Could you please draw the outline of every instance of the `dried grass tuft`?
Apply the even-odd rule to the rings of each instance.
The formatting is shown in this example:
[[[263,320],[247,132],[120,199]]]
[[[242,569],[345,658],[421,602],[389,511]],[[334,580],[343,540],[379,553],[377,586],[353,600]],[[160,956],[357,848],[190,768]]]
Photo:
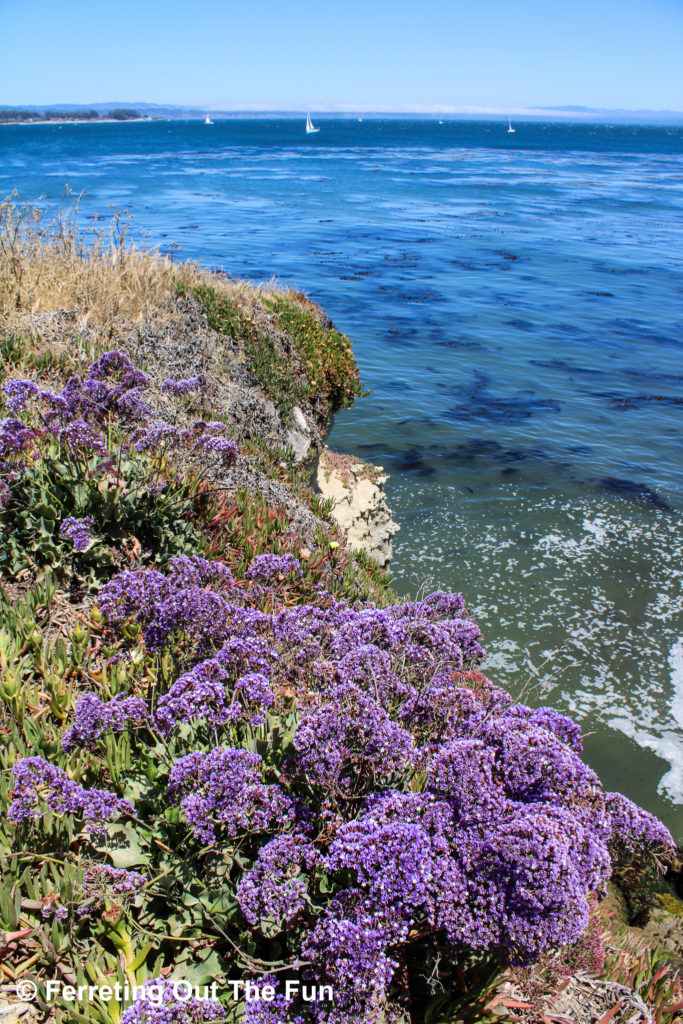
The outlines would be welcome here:
[[[48,219],[36,205],[17,203],[15,194],[0,203],[0,331],[3,336],[22,335],[44,346],[45,339],[40,337],[41,317],[63,310],[74,320],[75,333],[83,332],[95,348],[108,344],[126,327],[147,320],[173,319],[179,284],[191,288],[207,284],[242,307],[247,314],[261,306],[261,298],[284,293],[275,281],[257,286],[222,275],[212,275],[193,262],[176,263],[156,251],[144,251],[126,242],[131,220],[125,213],[116,213],[107,228],[82,230],[78,221],[78,199]]]

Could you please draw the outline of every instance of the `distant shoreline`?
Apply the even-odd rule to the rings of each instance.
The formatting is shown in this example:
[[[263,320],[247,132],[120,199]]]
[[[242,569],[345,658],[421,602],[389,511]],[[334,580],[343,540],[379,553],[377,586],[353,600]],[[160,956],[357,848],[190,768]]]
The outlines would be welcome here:
[[[561,114],[554,112],[545,114],[512,112],[512,119],[518,124],[554,124],[558,125],[639,127],[648,128],[683,128],[683,114],[662,115],[661,119],[634,116],[630,118],[623,114],[618,114],[611,117],[606,114],[601,118],[592,113],[568,112]],[[445,113],[440,114],[411,112],[364,112],[358,113],[323,111],[314,115],[318,121],[355,121],[361,119],[365,122],[402,120],[453,124],[469,122],[486,123],[507,122],[507,115],[484,113],[461,114]],[[0,126],[101,124],[188,122],[205,123],[205,114],[188,112],[181,115],[153,114],[132,118],[112,118],[108,117],[50,119],[40,118],[22,120],[0,120]],[[305,119],[306,113],[287,111],[233,111],[227,112],[211,112],[212,124],[216,124],[247,120],[296,120]]]
[[[57,126],[77,124],[121,124],[160,121],[166,120],[164,118],[147,116],[143,116],[135,118],[115,118],[51,119],[38,118],[19,121],[0,121],[0,125],[23,126],[34,125]]]

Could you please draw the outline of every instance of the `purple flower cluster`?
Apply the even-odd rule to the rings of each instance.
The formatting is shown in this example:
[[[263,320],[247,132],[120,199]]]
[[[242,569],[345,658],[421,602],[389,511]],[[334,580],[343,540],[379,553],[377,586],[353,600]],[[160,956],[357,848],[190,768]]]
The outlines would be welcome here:
[[[5,418],[0,421],[0,478],[4,477],[6,482],[13,483],[26,465],[24,456],[28,455],[32,458],[39,458],[40,454],[37,447],[38,438],[36,433],[20,421],[13,418]],[[9,489],[5,482],[5,489]],[[8,502],[4,500],[3,505]]]
[[[220,824],[222,833],[229,838],[244,832],[264,832],[289,821],[293,823],[296,819],[296,804],[275,784],[268,784],[263,781],[263,764],[260,757],[243,749],[218,747],[206,754],[197,752],[186,755],[176,761],[169,776],[168,794],[171,799],[179,804],[196,837],[207,844],[216,841],[216,827]]]
[[[275,922],[287,922],[307,904],[308,890],[307,872],[319,862],[320,856],[315,847],[303,837],[285,833],[273,839],[260,849],[256,863],[243,877],[237,889],[236,897],[245,918],[251,925],[257,925],[260,919],[268,919]]]
[[[292,1009],[295,1001],[284,993],[278,993],[277,990],[282,981],[276,976],[264,976],[258,980],[259,991],[268,985],[276,992],[272,1001],[261,998],[244,1002],[244,1024],[307,1024],[305,1018]]]
[[[387,989],[398,964],[389,951],[407,938],[408,928],[391,913],[374,911],[366,906],[359,892],[346,889],[333,898],[302,945],[302,955],[316,964],[320,980],[330,984],[335,994],[335,1008],[324,1018],[327,1024],[345,1024],[350,1021],[375,1022],[380,1020]]]
[[[217,436],[210,434],[202,434],[196,440],[193,445],[193,449],[220,455],[222,459],[223,465],[227,468],[233,467],[237,464],[239,453],[238,447],[234,442],[223,437]]]
[[[280,579],[301,570],[299,559],[290,554],[278,555],[269,553],[256,556],[245,574],[246,578],[265,583]]]
[[[69,916],[69,909],[59,902],[59,897],[46,901],[41,910],[41,916],[43,920],[48,920],[52,918],[59,921],[66,920]]]
[[[81,919],[103,909],[110,902],[119,907],[121,902],[127,904],[132,896],[136,896],[148,882],[147,877],[141,873],[112,867],[106,864],[96,864],[86,870],[81,886],[81,898],[83,902],[76,907],[76,917]]]
[[[159,420],[139,427],[131,434],[131,442],[136,451],[153,453],[161,450],[172,450],[185,447],[193,451],[219,454],[225,468],[232,468],[238,463],[239,449],[235,443],[221,435],[227,431],[227,427],[224,423],[198,421],[188,428],[174,426],[165,421]]]
[[[40,396],[40,388],[32,381],[19,379],[6,382],[2,385],[2,390],[5,395],[5,403],[8,409],[15,413],[24,409],[29,399]]]
[[[74,377],[70,378],[60,393],[38,387],[33,381],[20,379],[6,382],[3,386],[6,404],[16,413],[26,408],[29,400],[41,410],[44,424],[54,433],[59,433],[61,428],[76,422],[91,425],[104,424],[111,412],[127,414],[126,402],[130,403],[132,397],[136,398],[140,406],[139,411],[148,417],[151,413],[150,408],[141,402],[140,395],[150,384],[150,377],[135,368],[128,357],[119,352],[108,352],[92,364],[85,379]],[[108,379],[119,375],[120,379]]]
[[[245,722],[254,727],[264,722],[266,709],[273,705],[274,698],[267,676],[260,672],[248,672],[232,683],[235,662],[232,644],[220,649],[213,658],[204,660],[182,675],[171,687],[168,693],[160,698],[154,718],[155,725],[166,736],[178,722],[189,722],[194,719],[205,721],[212,725]],[[257,641],[253,646],[258,651],[264,646]]]
[[[162,448],[178,446],[182,440],[182,433],[180,429],[164,421],[157,421],[149,425],[137,428],[132,434],[130,439],[135,451],[139,453],[153,453]]]
[[[112,625],[121,625],[129,616],[144,626],[146,642],[151,651],[161,648],[172,633],[181,632],[188,637],[205,637],[218,638],[222,635],[230,635],[235,612],[240,613],[221,594],[206,587],[211,581],[230,590],[233,582],[231,572],[223,563],[207,561],[198,557],[191,558],[183,557],[171,560],[172,569],[168,576],[154,570],[138,570],[121,573],[103,587],[99,596],[99,608]]]
[[[94,835],[104,833],[104,823],[123,814],[135,814],[130,803],[107,790],[97,789],[87,790],[69,778],[64,770],[38,757],[23,758],[16,763],[12,770],[14,785],[13,801],[8,812],[9,819],[17,823],[41,817],[39,806],[41,796],[51,811],[60,814],[69,814],[81,819]]]
[[[419,602],[412,602],[387,608],[377,608],[372,603],[351,608],[342,601],[323,609],[316,606],[301,606],[279,612],[273,618],[273,632],[276,637],[299,645],[299,661],[323,659],[340,663],[345,656],[357,652],[360,647],[371,645],[384,651],[400,665],[404,683],[419,686],[432,677],[436,669],[458,670],[467,663],[482,660],[484,652],[479,642],[481,634],[476,624],[467,615],[461,598],[448,604],[440,593]],[[336,665],[340,681],[351,681],[344,674],[344,666]]]
[[[114,629],[131,620],[141,624],[147,650],[158,651],[173,638],[183,638],[183,671],[150,707],[128,695],[104,703],[92,695],[79,698],[74,721],[63,740],[66,749],[91,746],[104,732],[146,722],[169,740],[169,751],[215,732],[210,751],[190,749],[172,764],[165,796],[179,807],[196,841],[238,849],[234,870],[235,898],[256,939],[283,931],[292,953],[310,962],[311,974],[334,985],[335,1007],[303,1012],[318,1024],[392,1020],[393,978],[410,944],[434,935],[457,956],[463,949],[527,963],[549,949],[575,943],[587,925],[592,894],[603,889],[611,870],[610,852],[618,845],[666,853],[674,843],[663,825],[621,796],[604,793],[596,775],[581,759],[581,729],[566,715],[517,703],[474,668],[482,659],[481,635],[459,595],[436,594],[390,607],[330,601],[263,612],[249,606],[249,595],[261,586],[285,594],[302,566],[292,555],[257,555],[247,573],[250,586],[238,587],[226,565],[198,558],[174,558],[166,575],[153,570],[122,572],[100,590],[99,606]],[[61,811],[82,805],[61,796],[55,769],[41,762],[40,784]],[[14,812],[16,821],[33,813],[39,785],[32,776],[18,783],[16,797],[30,800],[30,813]],[[302,1007],[260,1007],[253,1021],[284,1021]],[[221,437],[203,427],[200,436]]]
[[[608,793],[605,799],[606,809],[609,814],[613,840],[623,846],[631,848],[653,847],[666,849],[671,847],[672,843],[671,835],[662,823],[653,815],[645,811],[620,793]]]
[[[205,374],[201,373],[190,378],[178,379],[166,378],[161,385],[162,390],[166,390],[175,395],[182,396],[197,390],[206,385],[207,378]]]
[[[118,869],[106,864],[98,864],[88,869],[85,874],[82,885],[83,892],[87,895],[99,894],[103,890],[115,896],[133,895],[148,881],[146,876],[138,872],[128,871],[124,869]]]
[[[79,518],[67,517],[62,522],[60,529],[60,536],[72,540],[75,552],[85,552],[92,543],[91,530],[95,528],[95,523],[93,519],[89,517]]]
[[[107,731],[122,732],[131,724],[143,725],[148,719],[148,707],[142,700],[134,696],[119,695],[107,702],[102,702],[94,693],[87,693],[80,696],[76,702],[74,722],[64,734],[62,740],[63,750],[70,751],[78,747],[92,748],[97,740]]]
[[[85,378],[71,377],[59,393],[41,388],[33,381],[21,379],[6,381],[2,387],[6,406],[16,415],[31,407],[40,417],[40,428],[33,429],[16,419],[5,419],[0,424],[0,504],[6,505],[9,499],[7,492],[15,473],[22,470],[21,455],[31,451],[33,457],[39,457],[38,441],[50,436],[58,441],[62,449],[76,458],[98,456],[105,460],[100,467],[112,470],[114,463],[107,444],[108,426],[113,416],[125,430],[134,427],[122,447],[131,444],[136,451],[155,453],[162,449],[184,449],[218,453],[225,467],[232,468],[238,460],[238,449],[234,442],[222,436],[228,430],[224,423],[199,421],[184,429],[155,418],[153,410],[144,397],[152,382],[147,375],[134,367],[129,357],[118,350],[106,353],[91,365]],[[181,395],[204,383],[203,374],[195,378],[176,381],[168,380],[161,386],[174,394]]]
[[[222,1022],[227,1019],[226,1010],[217,1000],[193,997],[187,998],[185,987],[181,985],[176,992],[175,983],[170,979],[155,979],[146,983],[141,989],[136,992],[134,1002],[122,1015],[120,1024],[208,1024],[208,1022]]]
[[[133,364],[128,356],[119,350],[112,350],[105,353],[89,367],[88,378],[94,381],[100,381],[117,372],[122,372],[127,373],[134,370]]]
[[[75,454],[83,454],[87,456],[93,454],[108,458],[110,453],[104,440],[98,430],[82,419],[75,419],[60,430],[58,435],[60,442],[64,443]]]
[[[367,790],[372,786],[388,784],[392,778],[409,768],[414,744],[412,735],[391,719],[387,711],[354,684],[342,683],[335,688],[321,705],[304,713],[297,729],[295,740],[297,767],[310,783],[323,788],[331,796],[347,797]]]

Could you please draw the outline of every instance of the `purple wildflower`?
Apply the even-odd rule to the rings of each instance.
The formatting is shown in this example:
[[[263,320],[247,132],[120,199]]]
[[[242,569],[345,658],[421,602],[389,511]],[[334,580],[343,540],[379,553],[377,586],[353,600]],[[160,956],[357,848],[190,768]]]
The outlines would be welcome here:
[[[133,696],[118,695],[109,702],[102,702],[94,693],[86,693],[79,697],[76,703],[74,724],[66,731],[62,739],[63,749],[69,751],[79,747],[91,748],[104,733],[109,731],[120,732],[124,731],[130,723],[141,725],[148,720],[148,708],[141,699]]]
[[[227,837],[233,837],[242,832],[265,832],[279,822],[295,819],[295,804],[277,785],[266,785],[262,780],[263,765],[260,757],[242,749],[228,749],[218,747],[206,754],[198,752],[181,757],[174,765],[169,778],[168,793],[173,801],[179,803],[196,837],[205,842],[213,842],[216,838],[215,826],[220,823]]]
[[[125,814],[135,814],[130,803],[107,790],[95,789],[87,790],[69,778],[65,771],[39,757],[21,759],[13,768],[14,786],[13,800],[8,813],[9,819],[17,823],[40,817],[39,803],[41,796],[50,809],[57,814],[67,813],[81,818],[94,834],[104,832],[104,821]]]
[[[195,585],[205,586],[210,583],[232,586],[233,582],[232,574],[228,566],[221,562],[207,560],[199,556],[178,556],[170,560],[171,570],[168,580],[174,585],[182,585],[186,586]]]
[[[89,896],[99,894],[103,891],[118,896],[133,895],[147,883],[147,877],[140,873],[116,868],[105,864],[93,865],[84,875],[82,886],[84,893]]]
[[[139,420],[144,419],[153,415],[153,411],[149,404],[141,397],[146,387],[141,386],[128,389],[115,399],[117,409],[127,417],[134,420]]]
[[[609,818],[613,841],[626,847],[635,848],[660,847],[663,853],[671,854],[675,848],[675,843],[668,829],[653,815],[645,811],[620,793],[608,793],[605,799],[605,805]]]
[[[162,390],[166,390],[176,395],[180,396],[185,395],[206,385],[206,376],[203,372],[193,377],[182,379],[176,379],[168,378],[163,381],[161,385]]]
[[[59,431],[59,439],[65,442],[71,450],[77,453],[84,452],[92,452],[107,458],[110,453],[101,435],[92,427],[81,418],[73,421]]]
[[[163,421],[158,421],[149,427],[142,427],[131,436],[135,451],[139,453],[144,452],[156,451],[163,446],[177,444],[180,438],[180,433],[177,427]]]
[[[36,434],[19,420],[11,418],[4,418],[0,423],[0,471],[3,471],[3,462],[7,457],[19,455],[28,451],[36,453]]]
[[[286,922],[307,904],[307,872],[320,860],[319,853],[312,844],[302,838],[286,833],[272,840],[260,849],[256,863],[243,877],[237,889],[236,897],[245,918],[251,925],[257,925],[260,919],[267,919],[274,922]]]
[[[225,1021],[227,1017],[225,1008],[216,1000],[193,997],[187,999],[187,988],[183,985],[176,985],[172,979],[155,979],[147,982],[136,994],[134,1002],[122,1015],[120,1024],[197,1024]]]
[[[130,372],[135,369],[129,357],[124,353],[119,350],[113,350],[105,353],[90,366],[88,373],[89,380],[101,380],[118,371]]]
[[[77,519],[72,517],[68,517],[62,521],[60,528],[60,536],[64,538],[72,540],[75,552],[84,552],[89,548],[92,542],[90,532],[95,526],[95,522],[92,518],[88,517]]]
[[[244,1024],[306,1024],[305,1019],[301,1015],[292,1013],[293,999],[287,997],[285,993],[277,993],[282,980],[276,976],[269,976],[265,975],[258,980],[257,985],[259,992],[263,992],[266,986],[270,986],[274,990],[275,994],[273,999],[258,998],[244,1001]]]
[[[232,467],[237,464],[239,453],[239,449],[235,443],[223,437],[218,437],[211,434],[202,434],[195,442],[193,446],[195,450],[200,449],[205,452],[210,452],[222,455],[224,465]]]
[[[6,398],[5,403],[10,410],[15,413],[23,409],[26,405],[28,400],[39,395],[40,391],[38,387],[33,381],[21,379],[18,379],[5,382],[2,386],[2,390],[5,394]]]
[[[256,556],[245,574],[246,578],[266,583],[288,576],[300,570],[300,562],[296,557],[290,554],[278,555],[268,553]]]
[[[145,627],[145,640],[150,650],[159,650],[171,634],[182,631],[187,638],[211,638],[217,641],[237,633],[252,634],[259,631],[260,613],[241,609],[216,592],[201,585],[212,577],[229,587],[231,582],[229,570],[221,563],[206,563],[201,559],[190,562],[176,559],[174,568],[168,577],[154,570],[140,570],[124,572],[116,576],[102,588],[99,597],[99,608],[112,625],[118,625],[131,615]],[[184,584],[191,579],[198,579],[200,583]]]
[[[309,782],[342,795],[349,795],[383,779],[389,779],[395,773],[406,770],[410,762],[414,743],[412,736],[389,718],[388,713],[375,701],[352,684],[340,684],[331,692],[329,701],[303,715],[295,736],[298,769],[305,774]]]
[[[339,1022],[355,1020],[374,1021],[378,1019],[381,1002],[397,966],[388,949],[397,945],[407,936],[408,929],[389,912],[381,913],[366,909],[359,893],[348,889],[332,899],[317,924],[302,945],[302,955],[314,962],[322,974],[320,980],[332,985],[335,995],[335,1004]]]
[[[41,916],[44,921],[54,917],[57,921],[66,920],[69,916],[69,911],[67,907],[60,903],[58,898],[49,901],[44,904],[41,910]]]

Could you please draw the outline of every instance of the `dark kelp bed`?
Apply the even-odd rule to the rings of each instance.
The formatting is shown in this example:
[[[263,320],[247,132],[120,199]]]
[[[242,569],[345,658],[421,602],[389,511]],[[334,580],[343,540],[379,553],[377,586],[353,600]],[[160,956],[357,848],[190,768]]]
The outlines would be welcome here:
[[[129,249],[120,225],[111,236],[84,239],[70,213],[46,227],[35,210],[4,206],[0,239],[0,280],[3,419],[0,425],[0,698],[2,702],[1,946],[2,1000],[26,1020],[133,1022],[247,1021],[251,1024],[487,1021],[675,1021],[683,1002],[677,966],[643,928],[654,906],[676,924],[678,861],[667,883],[660,870],[676,856],[666,828],[622,796],[607,793],[581,758],[581,729],[565,715],[516,703],[483,674],[483,639],[461,595],[439,593],[397,604],[386,575],[366,556],[349,550],[309,478],[332,414],[362,393],[349,342],[303,294],[258,288]],[[229,981],[273,986],[273,1000],[234,1000]],[[216,985],[221,1000],[182,999],[173,984]],[[131,1005],[87,988],[144,989]],[[80,999],[48,998],[56,983],[82,987]],[[36,1000],[20,999],[24,981],[36,982]],[[305,998],[322,985],[322,1001]]]

